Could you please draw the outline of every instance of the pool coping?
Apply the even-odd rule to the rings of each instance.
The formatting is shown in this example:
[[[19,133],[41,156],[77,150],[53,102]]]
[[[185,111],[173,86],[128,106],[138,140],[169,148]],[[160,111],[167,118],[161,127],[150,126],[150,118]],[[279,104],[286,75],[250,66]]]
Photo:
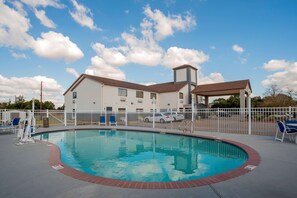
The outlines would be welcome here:
[[[61,173],[76,179],[96,184],[123,188],[146,189],[172,189],[189,188],[196,187],[213,184],[231,179],[245,174],[250,172],[256,168],[261,162],[261,158],[257,151],[250,147],[242,143],[231,140],[209,136],[206,136],[189,133],[161,131],[157,131],[145,129],[138,129],[112,128],[112,130],[140,131],[165,134],[179,135],[202,138],[219,141],[225,142],[239,147],[247,153],[248,157],[247,161],[241,166],[235,169],[231,170],[227,172],[204,178],[184,181],[168,182],[145,182],[129,181],[107,178],[92,175],[79,171],[64,164],[61,160],[61,155],[60,150],[58,146],[52,143],[38,140],[40,142],[49,146],[50,151],[50,155],[48,160],[50,165],[55,169]],[[78,128],[64,129],[44,131],[36,134],[39,135],[45,133],[50,133],[63,131],[84,130],[90,130],[88,129],[97,130],[110,130],[110,128]]]

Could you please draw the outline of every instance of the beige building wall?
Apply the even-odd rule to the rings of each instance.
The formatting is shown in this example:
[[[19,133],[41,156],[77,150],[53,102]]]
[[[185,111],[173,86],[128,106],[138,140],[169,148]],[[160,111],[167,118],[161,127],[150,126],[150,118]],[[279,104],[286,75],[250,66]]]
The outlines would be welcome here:
[[[119,87],[107,86],[103,86],[103,107],[105,107],[101,110],[105,111],[107,106],[108,107],[112,107],[112,111],[117,111],[120,109],[127,109],[128,112],[136,112],[136,110],[140,110],[141,108],[144,112],[148,112],[153,108],[152,99],[150,99],[150,93],[153,93],[140,90],[136,90],[124,88],[122,89],[127,89],[127,96],[120,96],[118,95],[118,91]],[[142,91],[143,93],[143,98],[137,98],[136,96],[136,92],[138,91]],[[159,109],[159,96],[157,93],[156,108],[157,109]]]
[[[68,91],[65,95],[65,101],[66,107],[65,107],[67,112],[72,112],[75,107],[75,103],[76,103],[77,111],[91,111],[89,110],[96,111],[100,111],[102,107],[101,105],[101,101],[100,99],[102,94],[101,91],[101,84],[90,79],[86,78],[80,82],[74,89],[73,91]],[[77,97],[75,100],[73,97],[73,92],[77,92]]]
[[[187,81],[187,68],[185,68],[177,70],[176,75],[176,82],[182,82]]]
[[[191,82],[198,84],[197,83],[196,75],[197,71],[193,69],[191,69]]]

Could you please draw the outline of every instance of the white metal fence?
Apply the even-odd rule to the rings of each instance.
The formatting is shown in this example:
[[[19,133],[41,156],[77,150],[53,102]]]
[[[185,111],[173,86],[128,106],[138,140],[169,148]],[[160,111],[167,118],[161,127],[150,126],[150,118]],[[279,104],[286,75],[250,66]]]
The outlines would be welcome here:
[[[129,112],[105,112],[87,111],[67,112],[55,110],[49,111],[45,110],[41,111],[35,111],[36,127],[41,127],[80,125],[98,125],[100,116],[105,116],[106,125],[109,125],[110,116],[116,116],[117,125],[125,126],[146,127],[151,127],[167,129],[190,131],[192,129],[195,131],[205,131],[231,133],[242,134],[267,135],[274,135],[275,133],[277,120],[297,120],[297,107],[285,107],[277,108],[251,108],[250,115],[247,108],[242,109],[238,108],[198,109],[193,112],[183,112],[184,120],[180,121],[172,121],[163,123],[155,122],[145,122],[146,117],[153,114],[150,112],[139,112],[135,113]],[[0,110],[1,123],[6,123],[14,117],[21,117],[21,119],[25,119],[26,111],[12,110]]]

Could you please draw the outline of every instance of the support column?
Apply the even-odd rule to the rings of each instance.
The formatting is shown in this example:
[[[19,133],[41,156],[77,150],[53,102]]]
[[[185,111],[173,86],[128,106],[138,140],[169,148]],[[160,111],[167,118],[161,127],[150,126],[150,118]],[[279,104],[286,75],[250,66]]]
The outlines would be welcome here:
[[[242,89],[240,91],[240,108],[245,108],[245,91],[246,90]]]
[[[205,104],[208,108],[209,102],[209,97],[207,96],[205,96]]]

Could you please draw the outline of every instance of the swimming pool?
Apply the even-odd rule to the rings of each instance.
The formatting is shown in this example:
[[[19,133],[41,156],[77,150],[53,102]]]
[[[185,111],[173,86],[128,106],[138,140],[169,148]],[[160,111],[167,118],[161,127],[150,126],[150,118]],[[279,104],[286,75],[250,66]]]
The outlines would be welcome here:
[[[64,131],[56,133],[44,133],[34,138],[53,143],[59,147],[61,154],[61,160],[63,164],[81,172],[101,178],[109,178],[115,180],[139,182],[165,182],[196,181],[202,178],[212,178],[243,166],[248,161],[248,155],[246,151],[239,147],[222,141],[196,137],[171,134],[156,133],[115,130],[81,130],[77,131]],[[230,178],[226,177],[221,179],[223,180]]]

